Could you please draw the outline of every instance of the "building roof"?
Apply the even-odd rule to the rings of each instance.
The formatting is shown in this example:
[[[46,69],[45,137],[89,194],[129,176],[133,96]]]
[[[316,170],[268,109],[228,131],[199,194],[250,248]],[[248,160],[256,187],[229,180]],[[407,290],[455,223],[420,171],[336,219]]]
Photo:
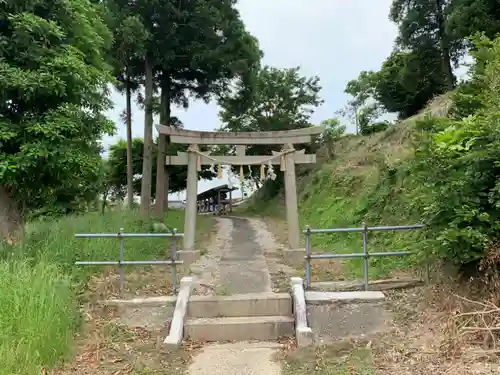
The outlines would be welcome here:
[[[198,194],[197,196],[197,200],[201,200],[210,198],[217,197],[219,192],[224,193],[226,193],[230,191],[233,191],[238,189],[238,187],[234,187],[234,186],[230,188],[227,184],[225,184],[210,189]]]

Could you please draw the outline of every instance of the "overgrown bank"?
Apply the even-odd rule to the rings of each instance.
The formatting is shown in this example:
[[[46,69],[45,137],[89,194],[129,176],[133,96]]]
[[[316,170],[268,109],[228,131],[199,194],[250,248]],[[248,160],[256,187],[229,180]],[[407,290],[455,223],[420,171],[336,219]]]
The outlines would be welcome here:
[[[39,374],[43,368],[50,368],[59,364],[72,353],[72,343],[80,323],[80,305],[89,277],[103,271],[101,267],[74,267],[75,260],[117,260],[119,249],[117,240],[109,238],[97,239],[88,239],[74,238],[74,233],[113,233],[122,228],[127,232],[149,232],[153,230],[151,221],[140,219],[136,212],[124,211],[117,211],[100,215],[96,213],[66,217],[59,220],[44,220],[27,225],[23,242],[17,245],[3,244],[0,248],[0,305],[0,374]],[[141,239],[126,239],[125,252],[127,260],[157,259],[165,256],[169,249],[165,239]],[[166,225],[182,231],[183,225],[183,211],[170,211],[165,221]],[[204,230],[202,221],[199,229]]]
[[[500,200],[498,182],[500,176],[498,142],[500,133],[499,120],[500,39],[493,41],[482,39],[477,41],[478,50],[474,53],[475,63],[471,70],[472,79],[453,93],[435,100],[426,111],[419,115],[399,123],[382,132],[369,136],[345,135],[333,145],[333,156],[327,159],[320,149],[317,165],[311,169],[299,171],[299,193],[301,224],[318,228],[360,226],[362,222],[372,225],[398,225],[422,222],[427,225],[425,231],[370,234],[369,251],[416,250],[418,255],[407,258],[373,259],[378,267],[370,267],[374,273],[385,274],[426,261],[433,262],[442,260],[468,270],[482,268],[495,262]],[[361,248],[361,235],[343,233],[338,235],[314,236],[313,247],[338,252],[359,252]],[[262,210],[273,215],[282,213],[282,191],[275,199],[272,194],[278,190],[271,182],[259,192],[248,209],[254,212]],[[347,262],[347,270],[355,274],[360,272],[359,262]]]

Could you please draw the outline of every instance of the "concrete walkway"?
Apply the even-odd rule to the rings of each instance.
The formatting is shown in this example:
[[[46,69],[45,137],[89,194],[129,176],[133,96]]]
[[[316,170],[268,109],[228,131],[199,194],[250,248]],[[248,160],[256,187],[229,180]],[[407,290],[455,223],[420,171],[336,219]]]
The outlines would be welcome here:
[[[224,243],[224,248],[220,249],[221,255],[218,261],[218,267],[219,281],[224,292],[230,294],[267,292],[271,291],[271,280],[268,267],[263,254],[263,250],[257,239],[268,237],[268,233],[257,233],[247,219],[239,218],[219,218],[219,232],[217,236],[219,244]],[[275,343],[257,342],[248,343],[242,342],[241,343],[219,344],[206,345],[199,354],[194,357],[188,371],[188,375],[280,375],[281,365],[273,359],[279,344]],[[260,225],[258,230],[265,230],[265,225]],[[225,235],[231,238],[220,238]]]
[[[273,343],[243,343],[214,344],[204,347],[202,352],[194,358],[194,361],[190,367],[189,374],[192,375],[279,375],[281,370],[280,364],[274,360],[274,356],[279,344]]]
[[[219,264],[220,270],[221,285],[227,294],[236,294],[266,292],[271,291],[271,281],[269,271],[262,250],[256,240],[257,234],[246,219],[238,218],[231,218],[232,224],[230,247],[225,248],[222,253],[222,257]]]

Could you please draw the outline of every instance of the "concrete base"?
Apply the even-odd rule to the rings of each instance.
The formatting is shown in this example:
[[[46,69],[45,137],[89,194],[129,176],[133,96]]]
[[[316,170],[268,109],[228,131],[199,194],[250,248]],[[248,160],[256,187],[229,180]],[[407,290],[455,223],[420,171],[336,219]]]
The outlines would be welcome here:
[[[189,317],[209,318],[226,317],[235,317],[272,316],[292,316],[292,308],[290,295],[286,293],[270,293],[260,293],[240,294],[228,296],[192,296],[190,299],[187,313]]]
[[[184,336],[197,341],[223,341],[272,340],[276,340],[285,335],[291,335],[294,331],[294,318],[283,316],[259,316],[257,317],[236,317],[214,318],[203,318],[189,319],[186,323],[184,332]]]
[[[356,337],[362,338],[374,333],[382,331],[387,327],[387,322],[390,318],[388,313],[384,308],[382,303],[385,297],[382,292],[369,291],[367,292],[306,292],[307,312],[307,317],[309,324],[313,331],[315,338],[317,344],[334,342],[340,339],[344,339]]]
[[[305,249],[288,249],[282,251],[283,257],[286,263],[295,268],[305,268],[305,256],[306,254]]]
[[[383,293],[379,291],[372,291],[350,292],[321,292],[309,291],[305,293],[305,298],[308,305],[342,304],[349,303],[365,303],[378,302],[382,301],[386,298]]]
[[[394,278],[390,279],[369,281],[369,287],[370,291],[380,291],[389,290],[410,288],[423,285],[423,281],[421,279],[413,277],[402,277],[400,278]],[[364,281],[343,281],[321,282],[311,282],[311,290],[324,291],[359,291],[364,290]]]
[[[195,262],[200,259],[201,254],[199,250],[180,250],[178,251],[177,252],[177,260],[179,260],[183,261],[182,267],[186,269],[190,267],[189,266]]]
[[[177,300],[177,296],[161,296],[157,297],[137,298],[127,300],[117,299],[99,301],[99,303],[106,306],[129,307],[171,307],[175,306]]]
[[[125,307],[160,307],[167,318],[167,312],[174,310],[169,334],[164,343],[168,349],[175,349],[181,344],[183,337],[189,337],[195,340],[214,341],[277,340],[280,336],[295,334],[298,346],[326,343],[346,338],[361,337],[383,330],[390,316],[383,306],[384,294],[378,291],[358,292],[322,292],[312,291],[304,292],[302,278],[292,278],[292,296],[285,293],[257,293],[226,296],[190,296],[194,280],[190,277],[183,277],[178,297],[172,296],[103,301],[104,304]]]

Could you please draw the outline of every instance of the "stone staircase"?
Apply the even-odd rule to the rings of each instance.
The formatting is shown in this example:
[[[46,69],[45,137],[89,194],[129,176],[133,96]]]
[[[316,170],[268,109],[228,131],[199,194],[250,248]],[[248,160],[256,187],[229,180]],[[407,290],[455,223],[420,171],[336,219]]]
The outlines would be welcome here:
[[[294,321],[291,296],[286,293],[274,293],[270,292],[224,296],[191,296],[187,308],[187,315],[184,322],[184,338],[188,338],[198,341],[249,341],[253,340],[274,341],[285,335],[294,335]]]

